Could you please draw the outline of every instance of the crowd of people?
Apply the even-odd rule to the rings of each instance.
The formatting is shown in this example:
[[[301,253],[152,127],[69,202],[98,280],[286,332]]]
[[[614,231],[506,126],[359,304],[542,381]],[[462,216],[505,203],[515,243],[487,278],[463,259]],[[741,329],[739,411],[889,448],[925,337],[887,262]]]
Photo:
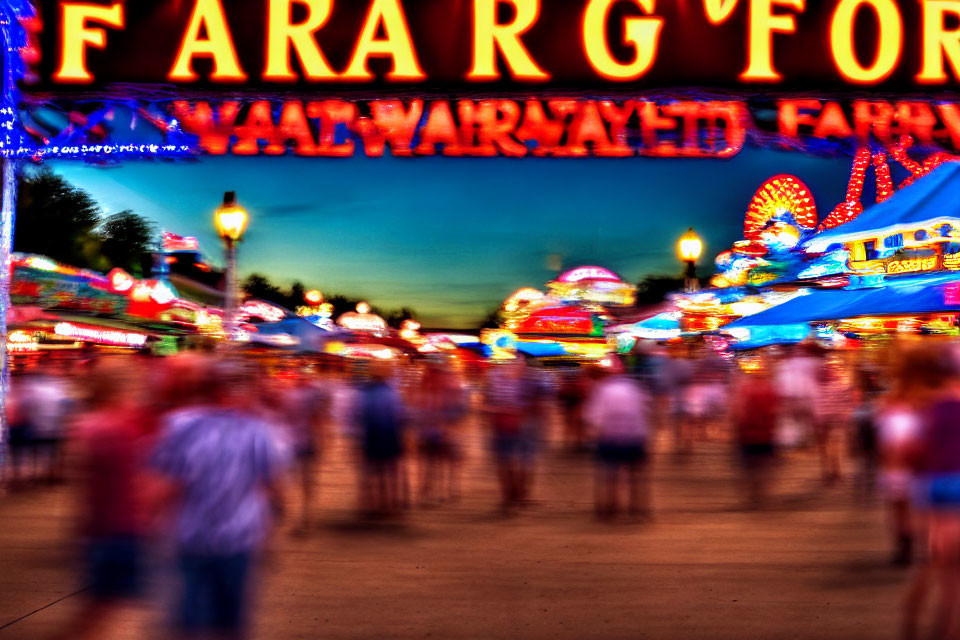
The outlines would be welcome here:
[[[258,554],[282,517],[293,535],[308,535],[322,507],[316,490],[324,453],[334,438],[346,438],[357,462],[357,511],[363,518],[398,519],[412,506],[438,506],[461,498],[461,463],[465,456],[464,423],[479,419],[489,444],[490,472],[500,488],[496,507],[507,517],[531,504],[537,461],[551,444],[547,435],[554,416],[561,423],[565,448],[595,457],[595,518],[641,522],[654,518],[649,460],[660,455],[686,459],[703,441],[728,442],[742,471],[744,508],[761,509],[771,506],[782,451],[806,447],[817,452],[824,488],[852,476],[856,490],[870,496],[877,489],[888,509],[894,562],[919,565],[906,608],[904,636],[913,638],[922,607],[933,592],[939,593],[936,626],[945,638],[957,627],[952,615],[960,587],[960,364],[949,347],[935,341],[886,349],[883,360],[826,352],[814,344],[795,345],[776,352],[730,359],[703,345],[642,346],[627,356],[578,367],[553,368],[522,359],[464,367],[442,358],[399,362],[294,359],[270,366],[251,358],[194,353],[158,360],[108,355],[66,368],[53,359],[15,377],[7,408],[9,433],[5,481],[12,491],[69,478],[82,490],[79,519],[89,604],[69,628],[70,638],[96,637],[119,603],[142,592],[147,541],[162,535],[175,547],[179,594],[175,625],[185,637],[242,637],[247,627],[248,593]],[[852,474],[848,467],[853,452],[858,462]]]

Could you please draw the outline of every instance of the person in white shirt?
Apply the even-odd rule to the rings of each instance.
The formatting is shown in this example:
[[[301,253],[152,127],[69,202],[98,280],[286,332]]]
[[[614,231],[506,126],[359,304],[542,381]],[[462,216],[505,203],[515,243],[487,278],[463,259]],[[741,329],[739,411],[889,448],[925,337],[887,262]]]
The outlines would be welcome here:
[[[617,511],[618,478],[625,472],[629,489],[629,514],[637,516],[649,517],[649,504],[648,485],[645,475],[649,426],[649,398],[640,384],[623,374],[618,360],[612,367],[599,373],[600,379],[592,389],[584,410],[584,416],[595,437],[597,461],[596,493],[595,504],[597,516],[602,519],[612,517]]]
[[[823,363],[816,345],[812,343],[804,343],[788,347],[787,353],[779,363],[775,375],[775,384],[779,395],[783,401],[787,433],[783,437],[792,444],[798,444],[816,439],[821,435],[817,428],[817,415],[816,411],[820,389],[820,380],[823,375]]]

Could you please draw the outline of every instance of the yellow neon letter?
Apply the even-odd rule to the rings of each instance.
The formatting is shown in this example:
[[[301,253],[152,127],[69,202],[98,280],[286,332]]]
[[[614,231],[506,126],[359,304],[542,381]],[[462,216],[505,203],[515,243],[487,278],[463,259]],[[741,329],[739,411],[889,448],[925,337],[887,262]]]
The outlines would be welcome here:
[[[88,28],[87,22],[96,22],[118,29],[124,27],[124,19],[123,4],[119,2],[109,7],[83,3],[66,2],[62,6],[61,35],[61,65],[53,77],[57,82],[70,83],[88,83],[95,80],[86,67],[86,52],[87,46],[103,49],[106,45],[106,31],[101,28]]]
[[[539,67],[521,42],[520,37],[535,24],[539,16],[540,4],[539,0],[474,0],[474,39],[472,68],[467,75],[467,79],[476,81],[493,80],[501,77],[496,64],[496,51],[499,50],[511,74],[517,79],[531,81],[544,81],[549,79],[550,75]],[[497,24],[497,12],[500,2],[507,2],[513,6],[515,13],[514,21],[506,24]]]
[[[589,63],[598,74],[610,80],[625,81],[635,80],[648,71],[656,59],[660,33],[664,22],[660,17],[641,18],[633,17],[625,18],[623,24],[623,40],[634,47],[636,54],[632,62],[622,63],[616,60],[610,50],[606,35],[606,25],[611,6],[619,0],[590,0],[584,14],[582,27],[583,41]],[[655,0],[632,0],[640,9],[649,14],[655,10]]]
[[[305,77],[309,80],[322,80],[336,77],[315,40],[314,35],[328,20],[332,9],[332,0],[269,0],[267,50],[267,59],[264,75],[264,80],[279,81],[293,81],[298,78],[291,68],[290,46],[292,46],[300,61]],[[305,5],[308,13],[306,20],[298,24],[291,24],[292,14],[292,7],[294,3]]]
[[[925,0],[921,3],[923,14],[923,37],[921,70],[917,76],[917,81],[924,84],[945,83],[948,79],[943,59],[946,57],[955,76],[960,75],[960,29],[946,30],[945,25],[946,14],[951,14],[955,17],[960,17],[960,3],[955,0]]]
[[[209,79],[216,81],[244,81],[247,77],[240,66],[220,0],[196,0],[193,12],[178,53],[176,61],[168,77],[171,81],[196,81],[198,77],[192,67],[193,57],[210,57],[214,63],[214,70]],[[201,28],[205,28],[207,38],[200,39]]]
[[[899,61],[902,52],[903,30],[901,15],[894,0],[841,0],[834,13],[831,24],[831,49],[834,61],[841,75],[850,82],[865,84],[880,82],[892,73]],[[879,24],[877,52],[873,64],[869,67],[863,67],[857,59],[854,42],[854,24],[858,11],[865,5],[869,6],[876,15]]]
[[[801,12],[805,10],[805,0],[751,0],[749,18],[748,66],[739,78],[744,81],[780,81],[782,76],[773,69],[773,33],[793,34],[796,30],[795,16],[786,14],[775,14],[774,9],[779,5]]]
[[[405,81],[422,80],[426,77],[418,63],[404,13],[398,0],[372,0],[371,5],[348,67],[341,78],[348,80],[368,80],[373,78],[373,74],[368,70],[367,62],[370,56],[393,58],[393,68],[387,75],[387,79],[394,81]],[[379,40],[376,36],[382,22],[385,38]]]

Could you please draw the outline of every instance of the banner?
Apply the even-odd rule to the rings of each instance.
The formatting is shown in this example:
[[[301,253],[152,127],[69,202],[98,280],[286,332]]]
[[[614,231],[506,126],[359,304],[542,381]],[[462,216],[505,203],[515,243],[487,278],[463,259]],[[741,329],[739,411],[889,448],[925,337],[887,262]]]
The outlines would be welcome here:
[[[544,90],[630,92],[689,87],[743,91],[922,91],[956,88],[960,60],[960,2],[948,0],[564,0],[36,0],[36,14],[27,22],[30,38],[24,86],[37,91],[120,94],[135,84],[138,91],[162,90],[159,84],[194,90],[374,92],[379,96],[413,91],[425,95],[481,91],[488,95],[514,91]]]
[[[924,154],[960,151],[960,102],[788,99],[772,101],[604,99],[577,98],[456,100],[415,98],[353,101],[332,98],[316,99],[180,100],[142,105],[135,102],[57,102],[19,110],[19,122],[27,132],[27,141],[6,155],[30,158],[104,158],[212,155],[293,155],[305,157],[392,156],[507,157],[733,157],[747,144],[822,154],[850,153],[867,145],[887,149],[903,147]]]

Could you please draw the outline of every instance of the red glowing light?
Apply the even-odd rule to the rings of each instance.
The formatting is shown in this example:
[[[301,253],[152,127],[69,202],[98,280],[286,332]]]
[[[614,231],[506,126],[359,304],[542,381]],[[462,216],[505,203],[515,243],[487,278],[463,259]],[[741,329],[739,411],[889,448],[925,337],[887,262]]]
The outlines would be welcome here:
[[[745,240],[735,242],[733,248],[734,253],[745,256],[752,257],[761,257],[767,254],[769,250],[767,246],[759,242]]]
[[[873,155],[873,161],[876,177],[876,202],[882,202],[889,198],[894,192],[894,187],[886,155],[883,153],[877,153]]]
[[[868,148],[861,148],[856,153],[847,189],[845,201],[837,205],[833,210],[819,225],[818,231],[830,229],[850,221],[857,217],[863,210],[863,206],[860,200],[867,168],[873,156]]]

